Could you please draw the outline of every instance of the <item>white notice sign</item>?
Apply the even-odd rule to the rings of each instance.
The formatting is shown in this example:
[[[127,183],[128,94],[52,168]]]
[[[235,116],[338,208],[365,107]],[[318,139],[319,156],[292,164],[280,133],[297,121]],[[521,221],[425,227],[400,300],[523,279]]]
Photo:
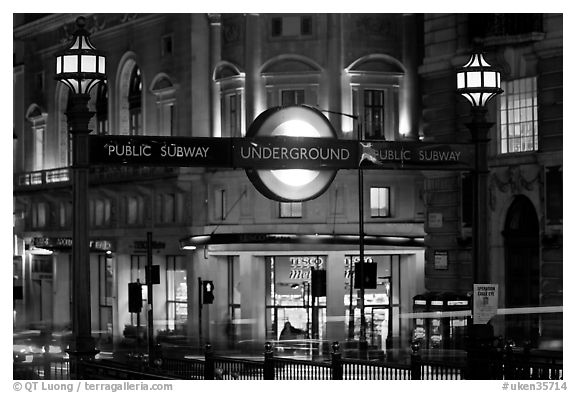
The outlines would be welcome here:
[[[498,284],[474,284],[473,309],[473,324],[486,324],[496,314],[498,306]]]

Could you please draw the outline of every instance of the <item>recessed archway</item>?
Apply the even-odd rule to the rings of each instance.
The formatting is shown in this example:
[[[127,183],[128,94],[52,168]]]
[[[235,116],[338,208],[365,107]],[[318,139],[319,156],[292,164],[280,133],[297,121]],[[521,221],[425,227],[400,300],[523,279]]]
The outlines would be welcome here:
[[[507,212],[504,231],[505,257],[505,303],[507,308],[535,307],[540,305],[540,277],[539,220],[535,209],[531,201],[527,197],[519,195],[515,198]],[[506,337],[521,345],[523,341],[529,340],[536,344],[539,334],[539,319],[538,314],[528,314],[509,315],[506,319]]]

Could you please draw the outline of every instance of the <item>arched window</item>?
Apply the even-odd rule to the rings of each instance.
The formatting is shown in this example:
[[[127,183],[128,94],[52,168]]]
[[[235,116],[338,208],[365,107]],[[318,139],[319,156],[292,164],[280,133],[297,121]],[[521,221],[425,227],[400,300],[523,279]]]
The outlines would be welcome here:
[[[351,113],[356,113],[360,115],[363,134],[363,138],[367,139],[388,140],[394,140],[398,138],[400,130],[400,109],[399,95],[404,74],[402,66],[398,61],[388,55],[378,54],[372,54],[359,59],[352,63],[346,70],[346,76],[349,80],[351,89],[349,93],[345,92],[345,97],[349,94],[351,107]]]
[[[129,135],[137,135],[141,134],[142,128],[142,79],[140,70],[138,66],[135,66],[132,71],[130,78],[128,95],[129,109]]]
[[[302,56],[292,55],[281,55],[265,63],[262,68],[262,75],[265,81],[267,96],[267,107],[307,104],[313,106],[319,106],[319,83],[322,70],[320,66],[311,60]]]
[[[45,169],[45,140],[46,132],[47,114],[38,105],[34,104],[29,107],[26,117],[31,124],[32,142],[33,140],[32,149],[32,167],[31,169],[36,171]]]
[[[240,137],[245,135],[245,115],[244,111],[245,103],[244,89],[245,85],[245,74],[236,66],[227,62],[223,62],[216,67],[213,77],[220,94],[220,109],[221,131],[221,136],[232,137]]]
[[[99,83],[97,88],[96,97],[96,113],[97,127],[96,131],[98,135],[105,135],[109,133],[108,108],[108,89],[106,83]]]
[[[170,78],[164,74],[158,74],[153,80],[151,84],[152,86],[150,90],[156,98],[157,131],[159,135],[174,136],[177,134],[175,126],[175,114],[176,94],[177,86],[175,86]]]

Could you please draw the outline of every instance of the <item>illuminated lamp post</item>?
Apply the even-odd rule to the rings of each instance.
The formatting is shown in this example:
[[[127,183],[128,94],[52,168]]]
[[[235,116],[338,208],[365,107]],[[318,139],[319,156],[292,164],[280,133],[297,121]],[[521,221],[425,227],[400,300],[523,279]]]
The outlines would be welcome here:
[[[465,97],[472,104],[472,121],[466,124],[471,133],[475,148],[475,167],[473,173],[473,254],[473,270],[472,275],[473,283],[486,283],[489,278],[488,271],[489,261],[487,225],[486,221],[488,214],[487,206],[488,202],[488,153],[489,131],[494,123],[486,122],[486,103],[493,97],[503,92],[500,86],[500,73],[487,62],[481,53],[473,53],[469,61],[457,73],[457,92]]]
[[[88,173],[89,169],[88,148],[89,122],[94,113],[89,110],[87,105],[90,98],[90,90],[100,82],[105,81],[105,56],[90,43],[89,33],[85,28],[85,17],[80,17],[76,19],[77,29],[69,46],[56,55],[56,79],[70,88],[70,105],[66,114],[73,145],[72,169],[73,173],[72,184],[73,204],[72,283],[72,328],[73,340],[68,351],[71,357],[73,370],[77,378],[81,376],[79,365],[82,360],[93,358],[97,352],[94,339],[91,334],[90,279],[88,224]]]

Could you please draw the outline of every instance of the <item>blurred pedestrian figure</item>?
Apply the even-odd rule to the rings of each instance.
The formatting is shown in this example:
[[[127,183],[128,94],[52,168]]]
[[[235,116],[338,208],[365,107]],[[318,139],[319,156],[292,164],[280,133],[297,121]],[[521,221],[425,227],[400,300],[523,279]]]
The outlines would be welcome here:
[[[306,332],[300,329],[293,327],[289,321],[286,321],[283,329],[281,332],[280,336],[280,340],[290,340],[297,339],[299,334],[300,335],[304,335],[307,333]]]

